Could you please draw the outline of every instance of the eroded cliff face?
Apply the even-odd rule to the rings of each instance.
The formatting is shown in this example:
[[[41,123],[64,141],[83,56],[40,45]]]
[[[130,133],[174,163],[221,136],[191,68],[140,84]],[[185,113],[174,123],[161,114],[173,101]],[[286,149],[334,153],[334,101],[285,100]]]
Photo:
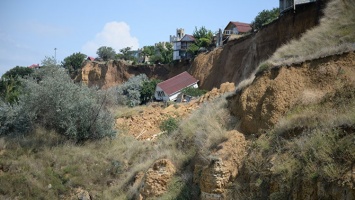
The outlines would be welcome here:
[[[89,86],[98,86],[99,88],[106,89],[113,86],[121,84],[126,81],[132,76],[143,74],[147,74],[148,78],[152,78],[164,80],[177,74],[176,70],[170,70],[169,66],[159,65],[150,65],[136,66],[128,65],[124,62],[119,60],[112,60],[107,62],[85,61],[81,70],[78,76],[74,78],[76,82],[81,82]]]
[[[250,76],[252,72],[256,69],[261,62],[267,59],[275,52],[277,48],[294,38],[298,38],[307,30],[317,25],[321,15],[321,10],[324,4],[324,1],[318,1],[314,3],[298,6],[295,12],[292,10],[283,14],[280,18],[256,32],[242,38],[230,41],[222,48],[216,49],[208,53],[198,55],[193,62],[189,72],[191,74],[200,81],[200,87],[209,90],[225,82],[234,82],[236,85],[244,79]]]
[[[351,52],[340,56],[332,56],[303,63],[299,65],[295,65],[291,67],[279,67],[263,73],[257,76],[251,85],[229,98],[231,112],[236,116],[240,118],[240,128],[244,134],[255,134],[261,130],[265,130],[273,127],[285,113],[295,106],[302,104],[313,103],[323,98],[327,94],[333,93],[340,88],[342,88],[349,84],[355,84],[355,70],[353,66],[355,65],[355,53]]]
[[[75,81],[84,83],[90,87],[93,86],[97,86],[104,89],[108,88],[115,85],[120,84],[128,80],[131,75],[127,70],[127,66],[122,62],[118,61],[100,62],[96,62],[86,61],[79,74],[75,79]]]
[[[334,95],[347,91],[345,97],[352,100],[355,84],[355,53],[351,52],[340,55],[335,55],[290,66],[284,66],[272,69],[258,74],[251,85],[247,86],[228,98],[230,111],[240,119],[239,131],[247,137],[251,138],[255,136],[259,137],[258,141],[262,141],[264,144],[250,151],[246,163],[257,159],[256,163],[260,163],[258,171],[249,167],[252,165],[245,165],[239,171],[239,175],[236,180],[237,190],[233,191],[237,197],[242,199],[251,196],[257,199],[339,199],[355,199],[355,173],[354,163],[343,163],[342,167],[346,168],[347,172],[338,176],[336,181],[328,181],[323,178],[316,178],[312,180],[299,176],[292,178],[292,185],[287,185],[287,181],[278,174],[274,172],[280,163],[283,155],[292,156],[294,152],[284,153],[292,150],[279,147],[283,153],[276,152],[272,153],[257,154],[253,152],[261,148],[269,148],[280,145],[275,143],[267,144],[267,138],[272,137],[267,130],[275,130],[275,125],[280,127],[279,120],[287,115],[289,111],[303,106],[320,107],[331,112],[334,107],[326,107],[325,100],[337,104]],[[290,135],[278,133],[278,137],[284,138],[282,141],[288,144],[296,143],[298,138],[303,133],[301,129],[300,133],[294,132]],[[345,133],[340,138],[346,136],[353,139],[354,129],[340,130]],[[326,126],[333,126],[333,130],[338,130],[340,126],[347,126],[330,121]],[[313,116],[305,116],[299,120],[311,120]],[[339,111],[334,111],[334,116],[340,116]],[[350,145],[343,148],[350,149],[355,147]],[[306,130],[312,127],[300,127]],[[317,173],[317,169],[312,169],[313,173]],[[296,165],[291,164],[287,170]],[[345,105],[340,103],[340,107]],[[318,118],[322,118],[319,113]],[[316,134],[312,132],[308,135]],[[293,159],[298,159],[296,155]],[[330,160],[335,159],[330,156]],[[301,170],[306,169],[301,166]]]

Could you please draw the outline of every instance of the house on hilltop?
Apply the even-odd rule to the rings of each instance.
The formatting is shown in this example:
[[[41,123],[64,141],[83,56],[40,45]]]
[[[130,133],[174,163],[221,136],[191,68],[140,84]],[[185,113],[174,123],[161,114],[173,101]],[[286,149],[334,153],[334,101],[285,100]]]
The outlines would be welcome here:
[[[238,22],[234,22],[230,21],[225,28],[223,34],[223,38],[225,39],[231,36],[232,35],[241,35],[250,32],[252,29],[251,25],[247,23]]]
[[[187,50],[190,45],[195,43],[195,39],[192,35],[186,34],[184,33],[184,29],[180,29],[182,28],[178,29],[177,30],[176,36],[170,36],[170,41],[173,45],[173,60],[180,60],[180,59],[184,60],[192,58],[194,56],[187,52]]]
[[[296,5],[308,3],[317,1],[315,0],[280,0],[279,9],[280,9],[280,13],[284,12],[290,9],[294,9]]]
[[[198,88],[198,80],[196,79],[187,72],[186,71],[173,77],[158,84],[157,85],[155,91],[155,100],[171,101],[175,101],[182,90],[188,87],[191,87]]]

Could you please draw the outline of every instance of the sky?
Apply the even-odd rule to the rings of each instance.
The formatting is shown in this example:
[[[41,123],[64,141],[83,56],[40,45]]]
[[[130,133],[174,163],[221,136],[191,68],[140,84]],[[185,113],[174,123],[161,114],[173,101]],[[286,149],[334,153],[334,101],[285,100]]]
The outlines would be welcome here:
[[[170,35],[176,35],[176,28],[183,28],[186,34],[193,34],[195,27],[199,28],[203,26],[207,29],[216,32],[219,28],[223,30],[230,21],[236,21],[250,23],[261,10],[278,7],[279,0],[256,0],[252,1],[242,0],[220,0],[216,1],[202,0],[121,0],[94,0],[88,1],[78,0],[0,0],[0,76],[10,69],[16,66],[29,66],[33,64],[40,64],[45,57],[55,57],[59,63],[66,57],[74,53],[80,52],[90,56],[96,57],[96,50],[102,46],[108,46],[114,48],[118,53],[121,48],[129,47],[136,49],[152,45],[159,42],[169,41]]]

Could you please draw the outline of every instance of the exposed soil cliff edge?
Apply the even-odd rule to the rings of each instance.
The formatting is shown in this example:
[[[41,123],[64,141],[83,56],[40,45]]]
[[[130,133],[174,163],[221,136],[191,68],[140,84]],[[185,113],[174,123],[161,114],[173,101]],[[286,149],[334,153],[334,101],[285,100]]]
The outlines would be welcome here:
[[[339,89],[344,87],[349,84],[355,85],[355,52],[340,55],[330,56],[329,57],[311,61],[298,65],[294,65],[290,67],[284,67],[276,68],[258,75],[250,86],[239,92],[229,99],[231,112],[240,118],[240,128],[244,134],[252,134],[264,129],[268,129],[274,126],[285,113],[298,104],[302,104],[313,103],[319,100],[326,94],[333,93]]]
[[[152,78],[156,79],[165,80],[183,72],[188,69],[188,64],[184,62],[180,63],[175,66],[169,65],[127,65],[127,63],[121,60],[112,60],[105,62],[85,61],[82,68],[79,72],[79,75],[76,76],[74,80],[77,82],[82,82],[89,86],[98,86],[99,88],[106,89],[113,86],[121,84],[126,81],[132,76],[135,76],[141,74],[145,74],[148,78]]]
[[[275,52],[277,48],[291,39],[300,37],[305,31],[317,25],[321,16],[321,10],[323,7],[325,1],[318,1],[313,3],[297,6],[296,11],[291,10],[283,14],[281,17],[257,32],[239,39],[230,41],[222,48],[215,49],[215,50],[205,54],[201,54],[195,58],[189,71],[192,75],[200,81],[200,87],[209,90],[225,82],[234,82],[236,85],[251,74],[261,62],[267,59]]]

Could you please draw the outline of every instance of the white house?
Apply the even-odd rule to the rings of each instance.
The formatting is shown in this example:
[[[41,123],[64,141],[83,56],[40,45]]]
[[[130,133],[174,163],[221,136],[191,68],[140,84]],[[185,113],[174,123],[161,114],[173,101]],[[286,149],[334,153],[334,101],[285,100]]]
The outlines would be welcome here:
[[[279,9],[280,7],[280,13],[284,12],[285,11],[290,9],[294,9],[296,5],[308,3],[317,1],[315,0],[280,0]]]
[[[170,101],[174,101],[176,100],[178,96],[184,88],[191,87],[198,88],[198,80],[196,79],[187,72],[186,71],[184,72],[158,84],[157,84],[155,92],[155,99],[157,100]]]

